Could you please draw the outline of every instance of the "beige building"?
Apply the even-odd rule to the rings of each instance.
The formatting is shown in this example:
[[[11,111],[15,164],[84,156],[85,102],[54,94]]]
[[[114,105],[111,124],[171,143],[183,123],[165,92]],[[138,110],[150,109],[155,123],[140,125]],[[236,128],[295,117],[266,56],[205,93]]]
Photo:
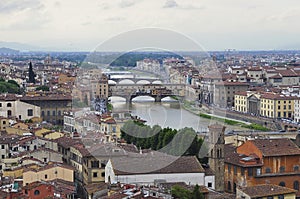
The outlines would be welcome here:
[[[54,180],[59,179],[70,182],[74,182],[74,168],[70,166],[63,164],[51,163],[53,164],[48,164],[47,166],[41,167],[37,169],[27,169],[23,171],[23,186],[25,186],[33,182],[46,181],[50,181]]]
[[[235,98],[234,99],[235,94],[239,92],[246,91],[249,89],[249,84],[247,83],[241,82],[237,82],[225,81],[223,82],[215,83],[214,96],[214,104],[217,106],[225,108],[228,107],[230,108],[235,106],[234,102]]]
[[[16,118],[20,120],[27,120],[36,117],[40,117],[41,110],[40,107],[30,104],[20,101],[20,100],[16,95],[10,94],[5,94],[0,96],[0,116],[10,118]]]

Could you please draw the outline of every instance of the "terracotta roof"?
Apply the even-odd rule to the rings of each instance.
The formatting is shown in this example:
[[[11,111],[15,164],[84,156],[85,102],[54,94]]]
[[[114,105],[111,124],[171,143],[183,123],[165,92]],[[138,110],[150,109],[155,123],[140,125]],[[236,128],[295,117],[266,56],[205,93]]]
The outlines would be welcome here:
[[[279,186],[271,184],[266,184],[262,185],[252,186],[247,187],[239,188],[241,190],[252,198],[262,197],[273,196],[283,194],[287,194],[296,193],[296,190],[291,189],[286,187]]]
[[[279,139],[263,139],[249,140],[249,142],[251,142],[261,151],[264,156],[279,156],[296,155],[300,155],[300,150],[298,146],[292,141],[289,139],[285,138],[281,138]]]
[[[224,81],[222,82],[218,82],[214,84],[217,86],[249,86],[249,84],[245,82],[240,82],[236,81],[232,82],[233,81]]]
[[[285,69],[287,70],[277,70],[278,74],[279,72],[281,76],[284,77],[297,77],[298,75],[295,71],[290,69]]]
[[[250,67],[246,70],[251,71],[262,71],[262,68],[260,67]]]
[[[0,101],[15,101],[19,98],[15,95],[17,94],[1,94],[0,97]]]
[[[65,148],[68,148],[76,144],[81,143],[81,139],[73,139],[69,137],[64,137],[66,136],[62,137],[61,137],[54,140],[52,140]]]
[[[264,99],[268,99],[283,100],[290,100],[297,99],[300,97],[294,96],[289,96],[278,93],[270,92],[262,92],[261,94],[261,98]]]
[[[243,167],[254,167],[261,166],[263,165],[260,160],[256,161],[254,156],[251,156],[241,155],[236,152],[236,147],[230,144],[226,144],[224,147],[225,155],[224,161],[229,164],[236,165]],[[243,158],[248,158],[249,156],[250,161],[243,161]]]
[[[51,95],[35,96],[23,96],[21,99],[21,101],[33,101],[37,100],[42,101],[46,100],[44,101],[55,100],[55,101],[62,100],[70,100],[68,101],[72,100],[72,96],[71,95],[59,94],[55,95]]]

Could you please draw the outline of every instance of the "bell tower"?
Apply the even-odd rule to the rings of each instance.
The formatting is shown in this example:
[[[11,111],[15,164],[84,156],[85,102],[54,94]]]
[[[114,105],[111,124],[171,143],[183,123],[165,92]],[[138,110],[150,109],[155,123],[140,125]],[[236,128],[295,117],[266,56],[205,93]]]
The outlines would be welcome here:
[[[224,148],[225,142],[224,135],[225,129],[226,127],[217,123],[209,126],[208,125],[209,131],[209,136],[208,140],[210,148],[210,151],[208,155],[209,159],[209,164],[210,168],[214,171],[215,175],[215,190],[221,192],[225,191],[224,190]]]

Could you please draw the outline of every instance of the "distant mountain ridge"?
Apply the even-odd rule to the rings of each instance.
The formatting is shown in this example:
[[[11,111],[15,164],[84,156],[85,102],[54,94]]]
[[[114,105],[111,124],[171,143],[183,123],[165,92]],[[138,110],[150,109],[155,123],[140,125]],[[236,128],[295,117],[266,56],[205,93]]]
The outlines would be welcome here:
[[[4,47],[0,48],[0,54],[16,54],[20,52],[19,50],[15,50],[10,48],[9,48]]]
[[[0,41],[0,48],[5,48],[14,49],[20,51],[32,51],[43,50],[40,47],[34,46],[27,44],[20,43],[16,42],[8,42]]]

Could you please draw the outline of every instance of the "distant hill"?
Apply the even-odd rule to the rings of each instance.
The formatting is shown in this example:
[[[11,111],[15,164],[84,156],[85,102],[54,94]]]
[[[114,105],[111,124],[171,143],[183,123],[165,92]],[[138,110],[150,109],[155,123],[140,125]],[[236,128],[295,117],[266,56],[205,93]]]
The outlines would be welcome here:
[[[1,48],[0,49],[0,54],[15,54],[20,53],[18,52],[20,51],[9,48],[3,47]]]
[[[20,51],[36,51],[41,49],[40,47],[34,46],[27,44],[15,42],[10,42],[0,41],[0,48],[3,47],[3,48],[18,49]]]

